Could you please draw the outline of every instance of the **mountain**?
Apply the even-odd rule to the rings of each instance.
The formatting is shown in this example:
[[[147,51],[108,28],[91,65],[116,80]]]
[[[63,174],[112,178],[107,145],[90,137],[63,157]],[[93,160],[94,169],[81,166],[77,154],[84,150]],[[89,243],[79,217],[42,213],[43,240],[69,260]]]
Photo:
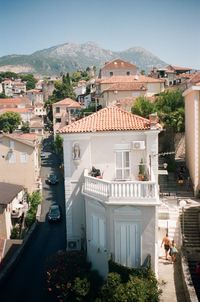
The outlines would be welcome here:
[[[0,71],[12,71],[17,73],[22,72],[30,72],[41,75],[58,75],[61,73],[72,72],[79,69],[85,69],[89,66],[96,66],[98,70],[106,62],[119,58],[134,63],[141,70],[148,70],[154,66],[159,67],[164,66],[167,64],[148,51],[140,47],[134,47],[124,51],[116,52],[109,50],[103,49],[93,42],[88,42],[83,44],[67,43],[42,50],[37,51],[30,55],[11,55],[0,57]]]

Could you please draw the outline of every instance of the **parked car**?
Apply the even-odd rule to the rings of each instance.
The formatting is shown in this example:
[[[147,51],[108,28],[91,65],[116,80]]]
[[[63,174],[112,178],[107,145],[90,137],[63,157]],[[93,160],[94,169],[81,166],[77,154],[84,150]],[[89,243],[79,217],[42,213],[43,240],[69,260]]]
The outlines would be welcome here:
[[[49,174],[47,179],[47,183],[51,185],[54,185],[58,183],[58,179],[57,175],[53,174]]]
[[[48,214],[48,220],[49,222],[53,222],[60,221],[61,217],[61,215],[60,206],[56,204],[54,204],[50,206]]]

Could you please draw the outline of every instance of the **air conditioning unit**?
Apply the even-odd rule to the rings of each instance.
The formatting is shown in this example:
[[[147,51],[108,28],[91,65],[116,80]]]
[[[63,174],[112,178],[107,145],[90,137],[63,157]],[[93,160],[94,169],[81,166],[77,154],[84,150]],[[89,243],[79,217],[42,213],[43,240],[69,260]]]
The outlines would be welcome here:
[[[78,238],[70,238],[72,239],[68,239],[67,242],[67,250],[70,251],[80,250],[81,248],[81,240]]]
[[[132,144],[132,149],[135,150],[144,150],[145,148],[145,141],[133,141]]]

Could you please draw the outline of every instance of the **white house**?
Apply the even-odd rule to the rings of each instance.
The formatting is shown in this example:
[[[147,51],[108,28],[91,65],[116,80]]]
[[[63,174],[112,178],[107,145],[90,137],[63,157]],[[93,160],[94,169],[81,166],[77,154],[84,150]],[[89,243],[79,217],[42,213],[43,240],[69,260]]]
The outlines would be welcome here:
[[[156,154],[158,153],[158,134],[160,130],[160,126],[155,119],[150,120],[134,115],[115,106],[105,108],[91,115],[66,126],[59,130],[64,139],[64,166],[67,236],[67,249],[71,249],[87,247],[88,259],[92,262],[93,268],[97,269],[102,276],[106,276],[108,271],[108,260],[111,256],[114,261],[127,267],[141,267],[148,255],[150,255],[152,268],[157,273],[158,252],[157,241],[157,208],[159,204],[159,199],[157,182],[158,174],[158,166]],[[140,180],[139,171],[143,173],[145,181]],[[93,174],[88,173],[93,170]]]

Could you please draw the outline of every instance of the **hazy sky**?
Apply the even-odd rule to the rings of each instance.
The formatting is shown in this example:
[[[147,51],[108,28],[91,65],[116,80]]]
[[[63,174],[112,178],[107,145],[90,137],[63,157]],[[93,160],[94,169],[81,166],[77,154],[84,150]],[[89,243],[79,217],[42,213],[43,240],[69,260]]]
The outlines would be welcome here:
[[[0,0],[0,56],[11,54],[29,54],[35,51],[68,42],[81,43],[92,41],[97,43],[100,47],[114,51],[125,50],[131,47],[138,46],[143,47],[159,57],[167,63],[200,69],[200,0],[122,0],[124,1],[116,0]]]

